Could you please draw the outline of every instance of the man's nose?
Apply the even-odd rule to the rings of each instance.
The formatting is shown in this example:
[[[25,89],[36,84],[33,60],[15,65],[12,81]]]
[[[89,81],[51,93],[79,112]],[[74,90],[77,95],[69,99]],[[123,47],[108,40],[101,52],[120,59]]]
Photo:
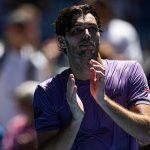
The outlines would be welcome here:
[[[84,38],[91,38],[91,36],[89,30],[86,28],[84,32]]]

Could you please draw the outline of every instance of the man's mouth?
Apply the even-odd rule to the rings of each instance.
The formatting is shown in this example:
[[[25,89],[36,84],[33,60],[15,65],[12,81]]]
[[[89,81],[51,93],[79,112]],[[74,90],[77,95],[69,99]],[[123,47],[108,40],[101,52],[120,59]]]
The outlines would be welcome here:
[[[93,46],[93,44],[82,44],[79,46]]]
[[[83,41],[85,42],[81,42],[80,47],[94,47],[95,43],[94,45],[94,42],[90,41]]]
[[[94,48],[94,45],[92,44],[87,43],[85,44],[81,44],[80,47],[82,50],[88,50],[89,49],[90,50]]]

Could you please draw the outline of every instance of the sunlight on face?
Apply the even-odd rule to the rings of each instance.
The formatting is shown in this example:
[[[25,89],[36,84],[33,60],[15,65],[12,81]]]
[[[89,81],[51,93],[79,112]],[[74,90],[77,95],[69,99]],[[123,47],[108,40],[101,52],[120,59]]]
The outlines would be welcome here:
[[[98,55],[99,44],[100,34],[98,26],[95,17],[91,14],[89,13],[84,16],[82,14],[78,14],[74,15],[72,19],[71,26],[72,26],[68,32],[67,32],[65,37],[68,49],[67,53],[70,60],[73,59],[80,59],[80,60],[88,62],[91,59],[96,59]]]

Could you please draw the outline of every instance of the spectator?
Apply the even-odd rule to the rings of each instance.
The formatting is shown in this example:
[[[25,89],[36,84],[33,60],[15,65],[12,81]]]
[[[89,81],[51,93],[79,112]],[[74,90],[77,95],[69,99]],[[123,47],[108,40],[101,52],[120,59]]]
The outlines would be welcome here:
[[[8,121],[12,117],[17,114],[16,106],[12,96],[13,91],[18,85],[27,80],[33,80],[42,81],[47,78],[49,74],[48,69],[48,62],[44,55],[39,51],[36,50],[33,44],[29,40],[29,36],[27,36],[28,30],[29,30],[30,20],[30,13],[25,13],[27,12],[22,9],[18,9],[16,10],[10,14],[7,20],[7,24],[5,30],[5,37],[4,42],[1,43],[0,50],[1,55],[0,58],[0,98],[1,96],[0,103],[0,117],[3,125],[5,126]],[[30,34],[34,34],[35,32],[30,30]]]
[[[9,122],[7,126],[7,131],[3,141],[3,149],[6,150],[35,150],[36,148],[36,135],[34,127],[33,115],[32,102],[33,98],[33,94],[35,90],[37,83],[38,82],[32,81],[27,81],[19,85],[15,90],[15,100],[17,104],[17,108],[19,109],[19,114],[12,118]]]

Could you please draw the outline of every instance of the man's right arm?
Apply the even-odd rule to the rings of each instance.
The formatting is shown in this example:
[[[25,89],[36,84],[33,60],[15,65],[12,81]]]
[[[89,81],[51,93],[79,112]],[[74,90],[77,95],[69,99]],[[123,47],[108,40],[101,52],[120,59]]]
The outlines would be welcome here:
[[[69,105],[70,109],[72,113],[72,118],[69,124],[68,124],[63,128],[59,130],[56,130],[40,133],[39,132],[37,136],[38,140],[38,149],[43,150],[59,150],[61,149],[66,150],[70,150],[73,144],[80,127],[82,121],[84,116],[84,110],[83,105],[80,99],[77,94],[77,87],[75,84],[75,80],[73,75],[71,74],[68,81],[67,86],[67,90],[66,95],[67,101]]]
[[[61,149],[66,150],[70,150],[72,146],[76,136],[80,127],[81,121],[74,121],[72,120],[68,126],[64,127],[65,128],[59,131],[55,130],[57,131],[51,131],[43,133],[38,133],[37,137],[38,139],[38,149],[41,150],[59,150]]]

